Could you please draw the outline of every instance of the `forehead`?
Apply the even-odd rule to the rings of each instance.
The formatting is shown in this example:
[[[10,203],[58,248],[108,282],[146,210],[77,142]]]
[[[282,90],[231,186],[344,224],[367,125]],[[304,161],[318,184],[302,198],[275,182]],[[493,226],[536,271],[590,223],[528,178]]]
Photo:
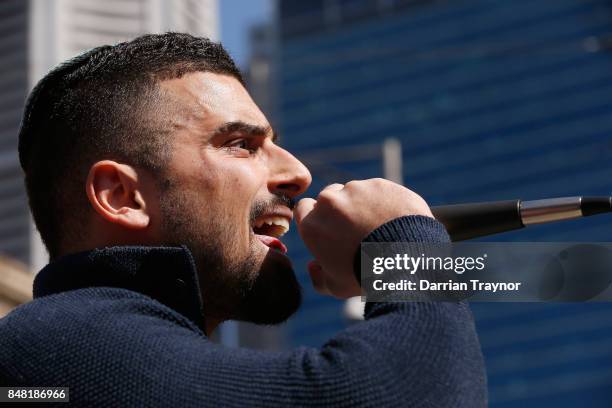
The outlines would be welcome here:
[[[261,126],[267,126],[268,122],[263,114],[254,102],[242,84],[232,76],[207,72],[193,72],[178,78],[163,81],[160,86],[165,93],[170,95],[172,100],[178,103],[178,114],[186,118],[195,119],[200,126],[212,130],[224,123],[239,121]]]

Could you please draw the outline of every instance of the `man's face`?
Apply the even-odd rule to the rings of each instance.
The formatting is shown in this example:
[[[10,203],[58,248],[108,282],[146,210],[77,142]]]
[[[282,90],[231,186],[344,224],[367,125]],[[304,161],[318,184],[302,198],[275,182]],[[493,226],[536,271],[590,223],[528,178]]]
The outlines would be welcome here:
[[[282,322],[298,309],[301,301],[300,288],[283,245],[278,238],[286,231],[292,216],[293,197],[304,192],[312,180],[307,169],[289,153],[275,144],[274,135],[267,120],[238,81],[231,76],[198,72],[162,82],[162,89],[172,102],[168,113],[172,122],[171,142],[172,152],[161,190],[161,240],[166,244],[186,244],[193,253],[199,272],[206,319],[238,319],[268,324]]]

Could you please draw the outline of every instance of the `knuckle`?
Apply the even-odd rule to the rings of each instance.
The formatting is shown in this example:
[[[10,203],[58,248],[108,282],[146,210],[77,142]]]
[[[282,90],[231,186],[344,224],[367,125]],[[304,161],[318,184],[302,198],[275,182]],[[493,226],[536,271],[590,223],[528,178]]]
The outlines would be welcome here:
[[[345,184],[345,188],[352,189],[356,187],[359,187],[362,183],[361,181],[357,180],[351,180]]]
[[[322,203],[329,202],[333,202],[336,196],[336,192],[332,190],[326,189],[320,192],[317,198],[317,202],[324,202]]]
[[[368,185],[370,189],[378,190],[382,190],[388,186],[390,182],[388,180],[381,178],[373,178],[368,180],[367,181],[367,185]]]
[[[328,185],[321,191],[326,191],[330,190],[334,191],[335,190],[340,189],[344,186],[342,184],[338,183],[333,183]]]
[[[362,192],[368,188],[368,181],[366,180],[352,180],[345,185],[346,190],[350,192]]]

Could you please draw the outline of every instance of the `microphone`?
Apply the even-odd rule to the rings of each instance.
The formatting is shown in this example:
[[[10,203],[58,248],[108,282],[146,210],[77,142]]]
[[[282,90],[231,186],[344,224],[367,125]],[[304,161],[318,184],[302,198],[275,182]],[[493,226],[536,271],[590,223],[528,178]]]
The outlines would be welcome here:
[[[557,198],[523,201],[518,199],[513,200],[445,205],[431,207],[431,211],[436,219],[445,225],[452,241],[460,241],[520,229],[530,225],[547,223],[612,212],[612,197],[562,197]]]

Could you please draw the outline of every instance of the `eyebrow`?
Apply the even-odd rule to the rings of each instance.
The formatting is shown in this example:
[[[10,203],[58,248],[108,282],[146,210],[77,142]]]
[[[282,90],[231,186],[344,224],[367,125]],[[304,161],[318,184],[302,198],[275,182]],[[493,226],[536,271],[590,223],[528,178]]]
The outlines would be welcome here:
[[[272,130],[271,126],[262,126],[251,124],[241,121],[234,121],[232,122],[227,122],[216,129],[211,135],[211,139],[221,135],[232,133],[240,133],[246,136],[256,137],[257,136],[266,136],[272,132],[272,141],[276,143],[279,141],[280,137],[277,132]]]

